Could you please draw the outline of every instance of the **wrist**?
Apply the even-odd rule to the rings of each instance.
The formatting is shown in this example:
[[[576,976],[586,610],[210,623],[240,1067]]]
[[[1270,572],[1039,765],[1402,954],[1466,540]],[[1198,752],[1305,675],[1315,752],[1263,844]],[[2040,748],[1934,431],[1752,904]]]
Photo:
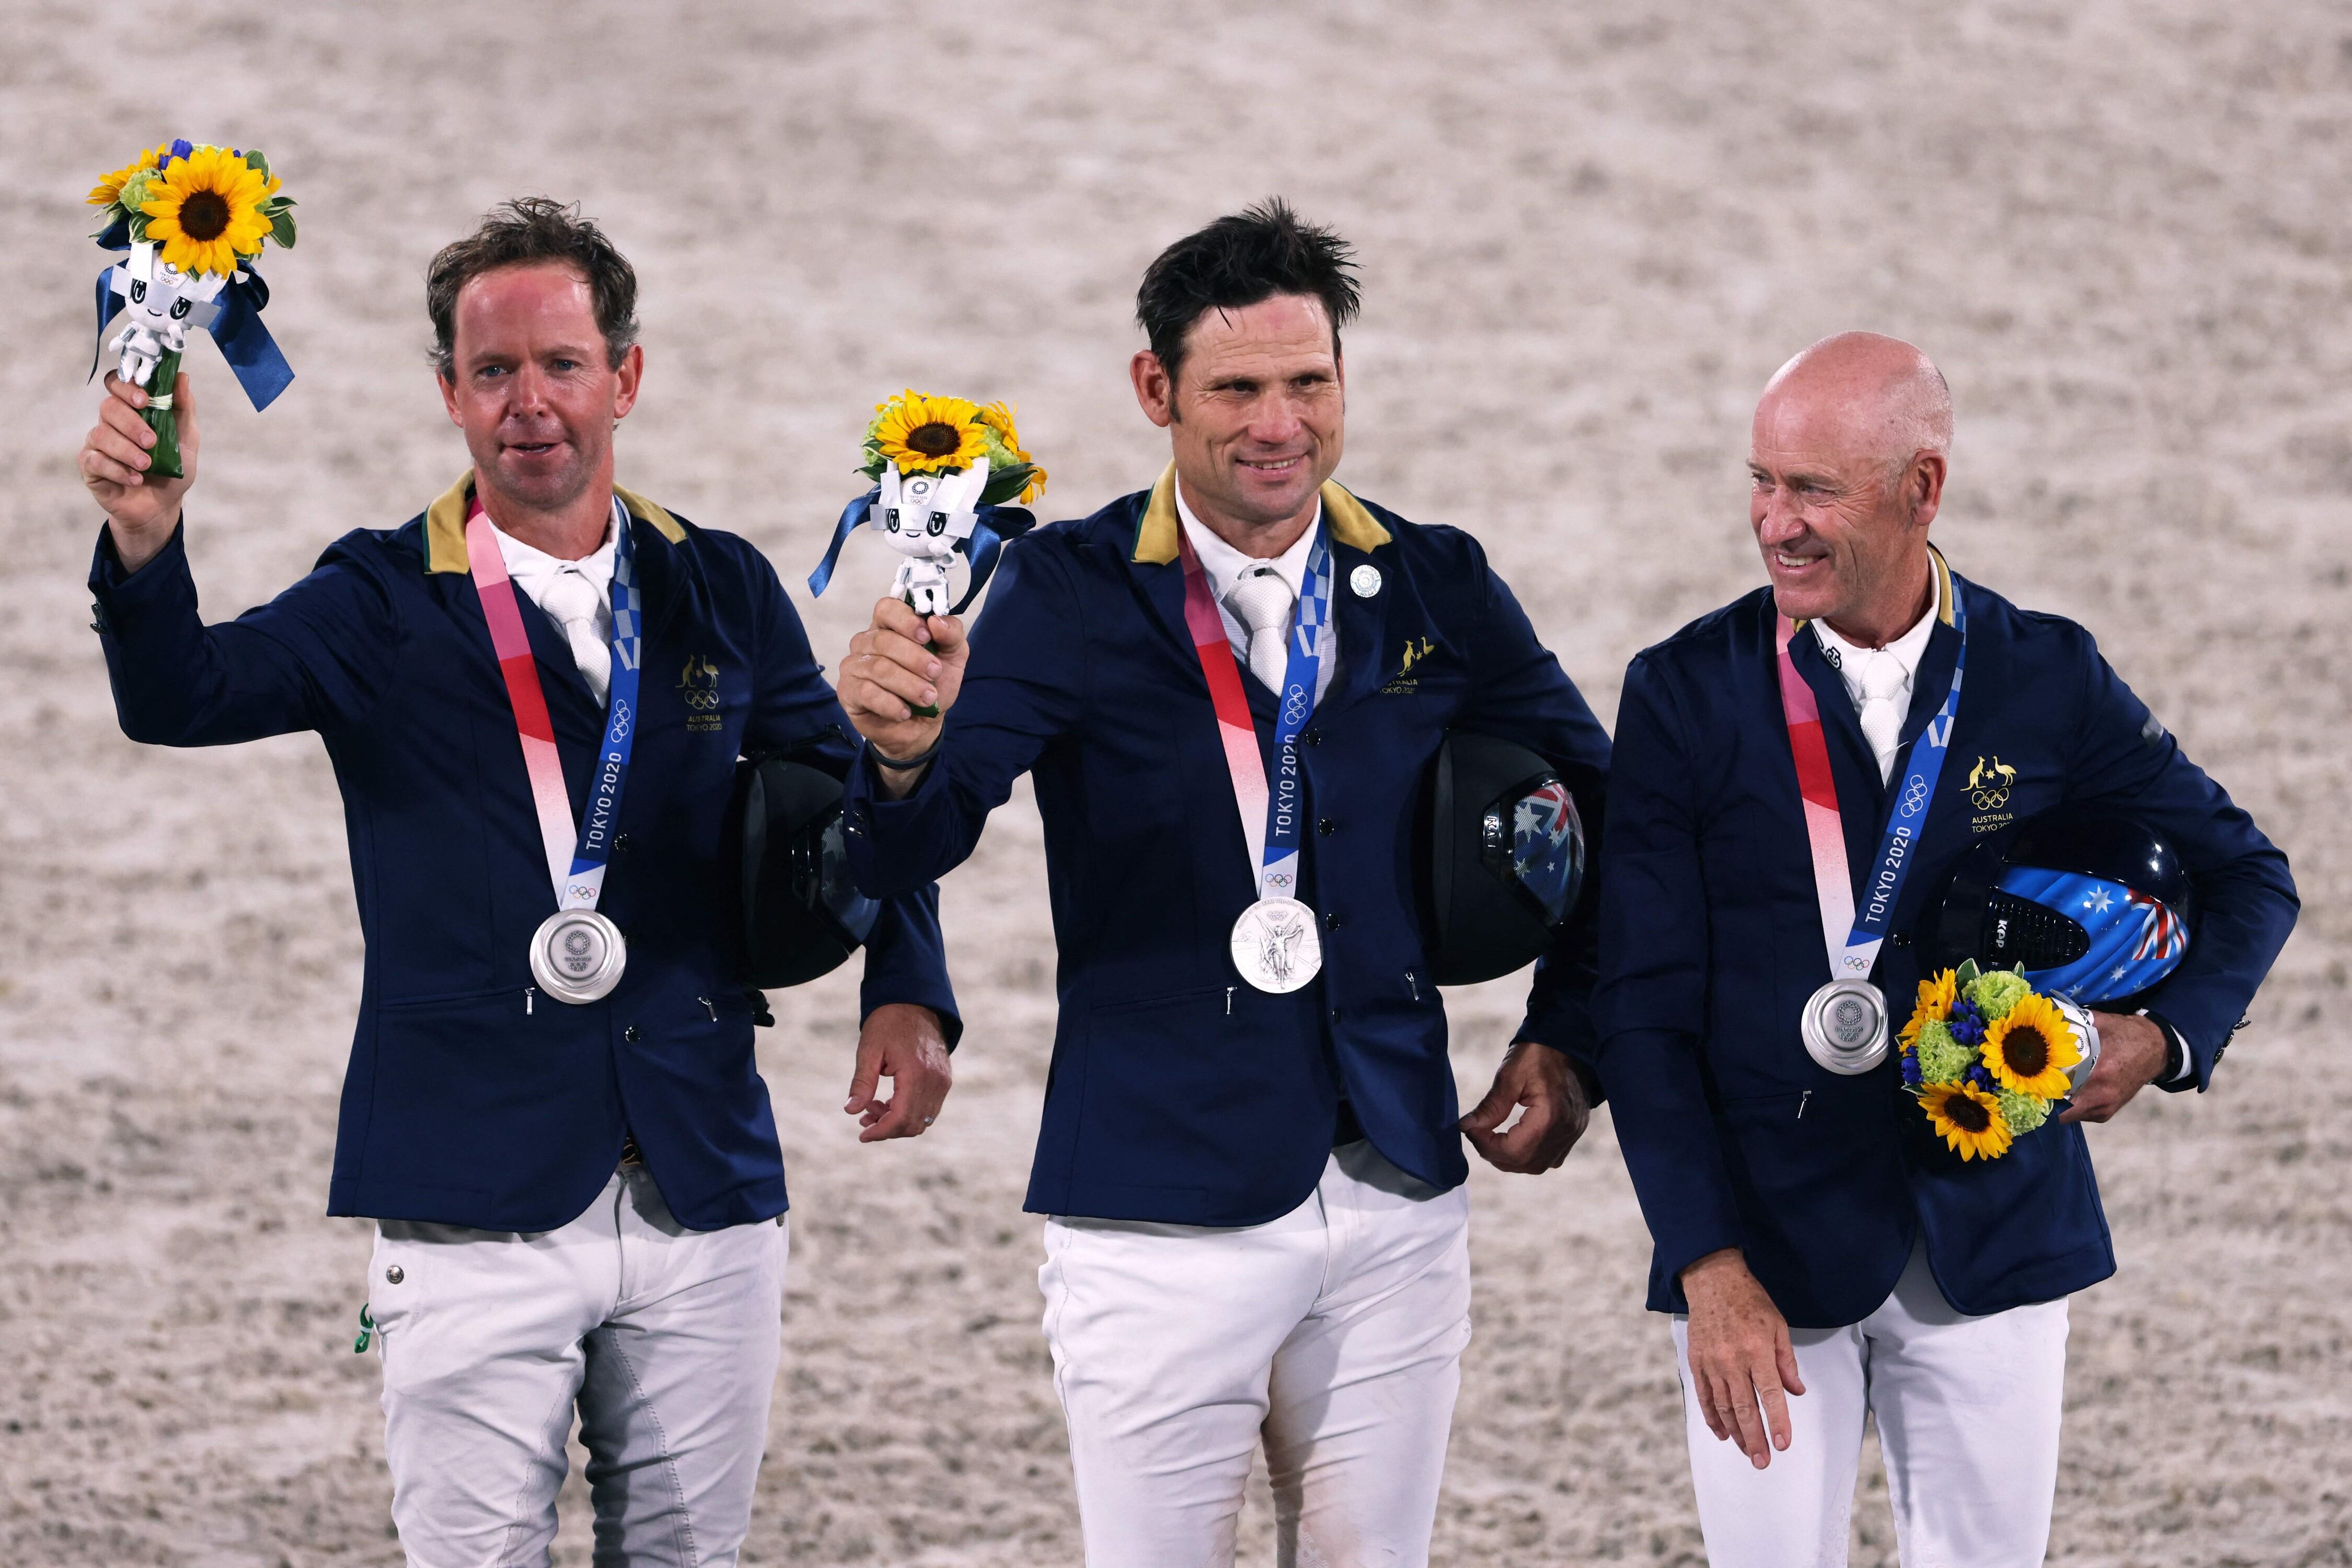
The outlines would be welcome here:
[[[941,736],[936,733],[929,745],[913,756],[895,757],[888,754],[877,743],[869,739],[866,743],[868,753],[878,768],[899,773],[916,773],[929,765],[940,751]]]

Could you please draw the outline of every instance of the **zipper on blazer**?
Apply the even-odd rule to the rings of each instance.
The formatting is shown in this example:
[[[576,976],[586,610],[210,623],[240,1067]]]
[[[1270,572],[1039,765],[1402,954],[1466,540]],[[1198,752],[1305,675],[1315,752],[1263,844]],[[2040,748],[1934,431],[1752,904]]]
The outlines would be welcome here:
[[[695,999],[704,1006],[711,1022],[718,1022],[718,1015],[713,1002],[709,996],[698,996]]]
[[[1234,993],[1236,988],[1229,985],[1225,990],[1225,1014],[1228,1017],[1232,1016]]]
[[[1801,1093],[1796,1119],[1801,1120],[1813,1089],[1807,1089]]]
[[[1403,973],[1413,1000],[1417,1002],[1421,1000],[1416,972],[1409,969]]]
[[[534,1010],[535,987],[527,986],[523,989],[526,1005],[526,1016],[533,1016]]]

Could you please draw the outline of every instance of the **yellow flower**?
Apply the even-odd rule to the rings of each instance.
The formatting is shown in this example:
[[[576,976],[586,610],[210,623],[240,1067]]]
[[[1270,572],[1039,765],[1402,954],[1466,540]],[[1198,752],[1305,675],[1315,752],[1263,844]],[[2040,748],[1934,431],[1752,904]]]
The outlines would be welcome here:
[[[1015,504],[1025,505],[1044,491],[1048,475],[1020,445],[1014,420],[1014,408],[1004,402],[997,401],[980,407],[977,416],[984,427],[994,433],[997,442],[1011,464],[1026,465],[1034,470],[1024,487],[1015,500]]]
[[[975,405],[962,398],[932,396],[909,391],[877,407],[878,417],[869,430],[869,446],[881,458],[896,464],[902,474],[961,471],[986,453],[986,431]]]
[[[1990,1160],[2006,1152],[2011,1142],[2011,1134],[1993,1098],[1966,1082],[1926,1085],[1916,1094],[1935,1130],[1964,1161],[1978,1158]]]
[[[226,150],[205,145],[173,163],[147,184],[148,199],[141,209],[149,218],[145,237],[160,245],[161,259],[187,272],[228,275],[236,269],[239,256],[257,255],[272,226],[259,205],[279,188],[275,176],[267,177]]]
[[[1948,1021],[1958,993],[1956,972],[1948,969],[1917,983],[1917,1000],[1914,1014],[1902,1028],[1899,1037],[1907,1046],[1915,1042],[1926,1023]]]
[[[2044,996],[2030,994],[2017,1001],[2004,1016],[1989,1026],[1980,1056],[1987,1069],[2000,1085],[2014,1093],[2052,1100],[2066,1093],[2070,1086],[2067,1070],[2081,1059],[2073,1035],[2058,1007]]]
[[[137,175],[152,171],[163,155],[170,150],[167,142],[146,152],[128,164],[104,176],[86,198],[89,205],[109,206],[118,201],[125,184]]]

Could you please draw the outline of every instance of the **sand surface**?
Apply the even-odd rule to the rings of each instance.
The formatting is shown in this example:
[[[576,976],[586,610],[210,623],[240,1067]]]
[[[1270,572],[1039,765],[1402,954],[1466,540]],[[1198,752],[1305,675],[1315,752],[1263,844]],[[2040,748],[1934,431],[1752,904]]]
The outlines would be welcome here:
[[[1222,210],[1279,191],[1360,245],[1369,307],[1347,345],[1354,399],[1343,480],[1412,517],[1475,530],[1605,719],[1630,654],[1759,580],[1743,519],[1747,414],[1772,367],[1821,333],[1862,325],[1914,338],[1949,373],[1961,430],[1939,540],[1963,573],[2093,626],[2121,672],[2293,855],[2307,914],[2210,1095],[2147,1098],[2093,1135],[2123,1271],[2076,1302],[2053,1558],[2101,1564],[2352,1563],[2352,1135],[2347,1131],[2346,735],[2351,721],[2352,333],[2347,333],[2352,22],[2326,4],[2022,0],[1956,5],[1489,5],[835,6],[538,4],[177,7],[148,57],[84,5],[0,3],[0,239],[10,292],[0,410],[0,1561],[256,1568],[394,1563],[373,1359],[350,1353],[369,1227],[320,1215],[361,957],[334,784],[310,737],[196,754],[137,748],[118,733],[81,584],[97,521],[71,466],[89,415],[88,183],[171,134],[265,147],[302,204],[300,248],[271,261],[272,323],[301,378],[266,416],[241,405],[209,346],[191,353],[208,424],[190,544],[207,613],[227,616],[294,580],[337,533],[410,516],[464,465],[425,367],[424,261],[495,199],[540,191],[584,201],[641,268],[649,386],[623,438],[623,482],[761,544],[796,584],[842,500],[866,408],[903,384],[1018,399],[1058,517],[1149,482],[1165,458],[1124,384],[1133,283],[1158,247]],[[847,973],[784,997],[762,1045],[796,1198],[787,1356],[747,1562],[1003,1565],[1078,1561],[1064,1440],[1037,1324],[1038,1220],[1019,1211],[1054,1014],[1039,831],[1024,794],[944,892],[969,1036],[946,1116],[919,1142],[860,1149],[838,1109],[855,1016]],[[1647,1243],[1604,1116],[1566,1169],[1544,1179],[1474,1175],[1476,1319],[1435,1542],[1440,1563],[1498,1565],[1699,1560],[1664,1325],[1639,1310]],[[1451,998],[1465,1089],[1482,1088],[1518,1007],[1507,983]],[[858,549],[811,628],[835,659],[890,560]],[[1875,1460],[1855,1521],[1855,1563],[1894,1561]],[[1273,1560],[1262,1488],[1244,1519],[1244,1562]],[[558,1557],[587,1561],[576,1479]]]

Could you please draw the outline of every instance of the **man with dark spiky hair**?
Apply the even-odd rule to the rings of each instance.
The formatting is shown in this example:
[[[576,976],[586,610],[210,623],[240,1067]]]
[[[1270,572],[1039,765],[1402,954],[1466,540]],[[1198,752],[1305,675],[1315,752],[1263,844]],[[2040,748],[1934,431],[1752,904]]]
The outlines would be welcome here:
[[[1416,526],[1330,482],[1341,457],[1345,384],[1339,333],[1359,307],[1348,247],[1273,201],[1180,239],[1145,274],[1137,311],[1150,341],[1130,363],[1139,404],[1171,436],[1173,461],[1153,487],[1010,545],[968,649],[960,623],[884,600],[844,665],[843,702],[867,742],[849,779],[852,868],[869,892],[918,888],[961,861],[1020,773],[1034,773],[1060,959],[1060,1019],[1027,1207],[1047,1215],[1041,1286],[1090,1563],[1230,1564],[1244,1481],[1262,1435],[1288,1563],[1425,1563],[1469,1316],[1465,1133],[1502,1170],[1540,1173],[1563,1161],[1588,1116],[1590,928],[1570,921],[1538,972],[1527,1016],[1484,1103],[1459,1117],[1444,1022],[1414,897],[1416,799],[1449,731],[1506,737],[1549,758],[1590,815],[1607,768],[1608,740],[1473,538],[1453,528]]]
[[[138,742],[202,746],[314,729],[329,750],[344,798],[366,963],[329,1194],[330,1213],[377,1220],[360,1348],[381,1336],[394,1520],[411,1564],[546,1563],[577,1412],[601,1561],[726,1568],[746,1535],[779,1354],[788,1201],[772,1109],[752,1051],[759,997],[735,983],[717,915],[722,820],[740,752],[782,752],[847,765],[842,717],[772,568],[748,544],[614,487],[614,432],[640,389],[634,270],[595,225],[551,199],[509,202],[434,258],[425,287],[439,388],[473,459],[467,474],[402,528],[348,532],[292,588],[227,624],[203,625],[181,524],[200,445],[185,373],[176,385],[185,477],[156,479],[140,391],[113,376],[79,466],[106,519],[89,581],[122,729]],[[853,1100],[867,1140],[920,1134],[945,1092],[956,1026],[930,890],[892,900],[870,934]]]

